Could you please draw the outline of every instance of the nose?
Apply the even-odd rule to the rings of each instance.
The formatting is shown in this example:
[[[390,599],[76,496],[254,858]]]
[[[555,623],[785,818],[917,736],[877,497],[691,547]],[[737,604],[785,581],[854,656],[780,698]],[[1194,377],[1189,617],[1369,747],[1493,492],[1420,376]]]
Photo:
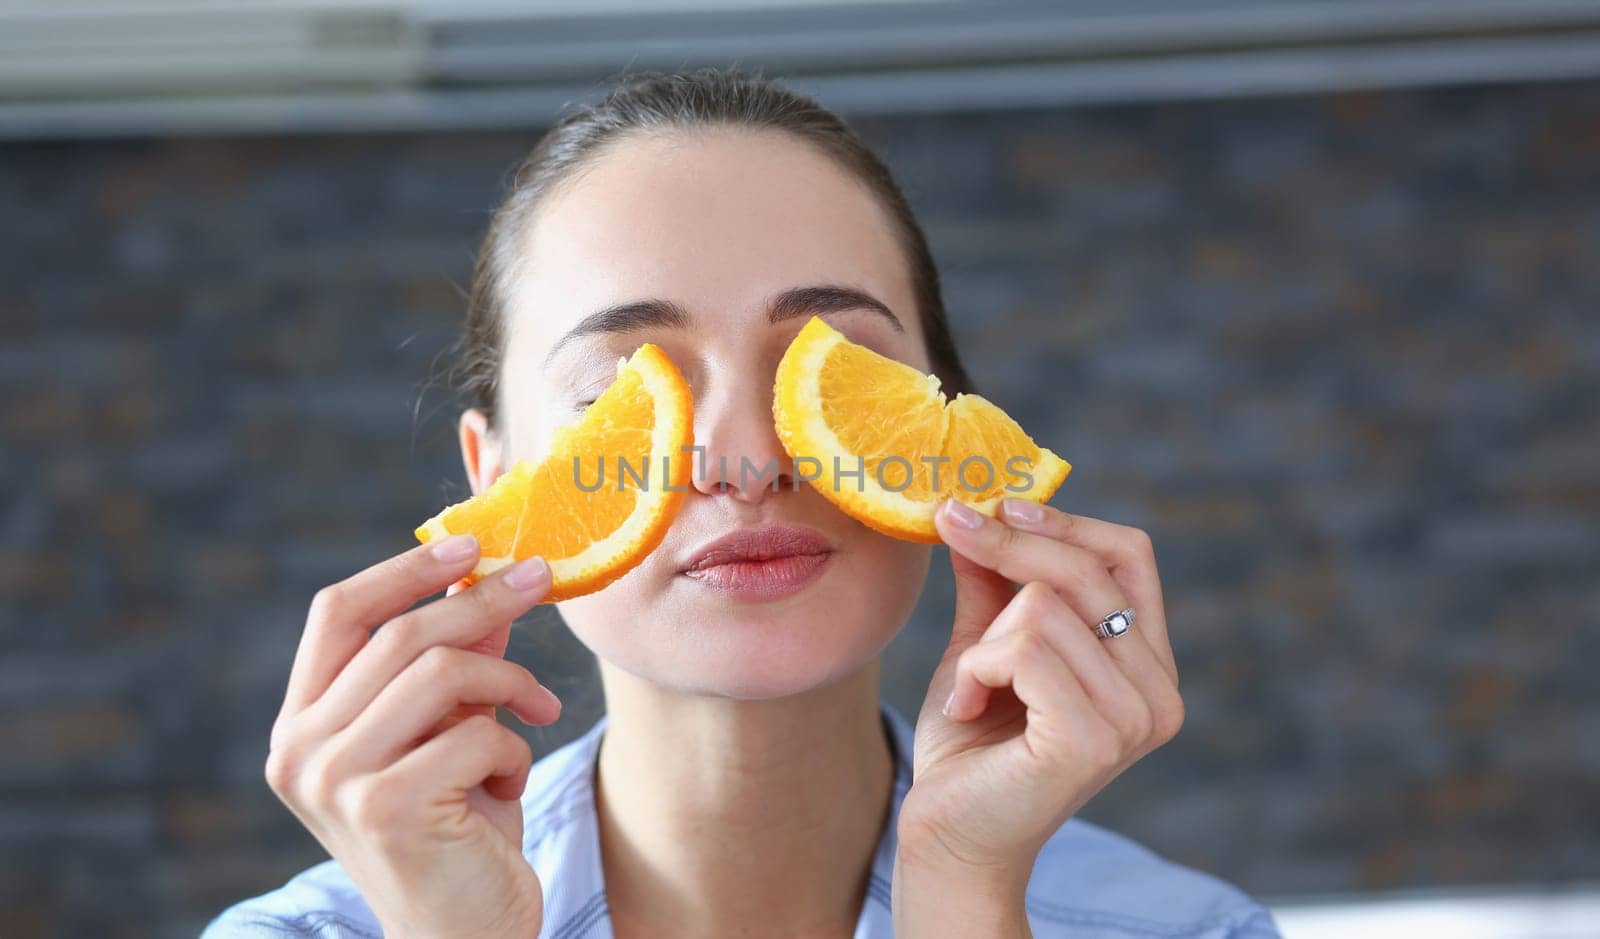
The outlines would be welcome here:
[[[726,494],[742,502],[757,504],[769,496],[795,487],[793,462],[777,437],[771,410],[771,382],[741,384],[722,382],[695,400],[695,452],[691,455],[694,488],[705,495]],[[750,384],[765,390],[754,391]]]

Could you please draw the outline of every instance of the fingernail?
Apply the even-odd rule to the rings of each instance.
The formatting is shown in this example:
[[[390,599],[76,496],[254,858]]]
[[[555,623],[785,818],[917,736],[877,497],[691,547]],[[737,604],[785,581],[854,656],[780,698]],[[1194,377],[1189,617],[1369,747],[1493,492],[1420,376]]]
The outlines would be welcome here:
[[[1002,501],[1002,511],[1008,521],[1024,525],[1037,524],[1043,520],[1044,514],[1042,507],[1037,503],[1029,501],[1012,499],[1007,498]]]
[[[947,501],[946,512],[948,517],[957,526],[968,529],[975,529],[981,526],[983,521],[982,515],[969,506],[956,500],[952,499]]]
[[[558,713],[561,709],[561,700],[549,688],[541,684],[539,687],[544,697],[546,697],[548,702]]]
[[[956,694],[953,689],[945,702],[942,710],[945,717],[951,718],[954,704],[956,699]]]
[[[534,557],[522,561],[511,567],[504,577],[505,584],[515,590],[524,591],[540,586],[547,580],[549,573],[548,565],[542,558]]]
[[[477,539],[469,532],[448,537],[438,542],[432,549],[433,556],[439,561],[449,563],[459,562],[473,555],[477,550]]]

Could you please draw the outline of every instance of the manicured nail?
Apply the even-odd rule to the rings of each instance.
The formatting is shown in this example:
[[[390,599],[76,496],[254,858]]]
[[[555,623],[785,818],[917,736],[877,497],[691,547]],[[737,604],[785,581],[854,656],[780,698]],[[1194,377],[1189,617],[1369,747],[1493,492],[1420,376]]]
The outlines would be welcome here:
[[[1008,521],[1023,525],[1030,525],[1037,524],[1043,520],[1044,514],[1042,507],[1037,503],[1025,500],[1009,499],[1002,500],[1002,511]]]
[[[433,556],[439,561],[447,563],[459,562],[473,555],[477,550],[477,539],[469,532],[448,537],[438,542],[432,549]]]
[[[515,590],[524,591],[542,585],[549,577],[549,567],[542,558],[534,557],[522,561],[511,567],[504,577],[505,584]]]
[[[981,526],[983,522],[983,516],[973,508],[953,499],[947,500],[946,512],[949,519],[957,526],[968,529],[975,529]]]

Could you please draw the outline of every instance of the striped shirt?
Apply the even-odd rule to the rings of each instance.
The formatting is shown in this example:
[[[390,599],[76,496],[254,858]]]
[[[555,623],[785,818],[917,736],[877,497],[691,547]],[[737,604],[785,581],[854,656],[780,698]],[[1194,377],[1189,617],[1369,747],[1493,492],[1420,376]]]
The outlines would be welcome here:
[[[1115,937],[1119,939],[1266,939],[1280,935],[1267,908],[1228,883],[1167,860],[1128,839],[1081,819],[1071,818],[1046,842],[1035,864],[1026,895],[1026,913],[1035,937]],[[524,853],[539,876],[544,893],[544,920],[539,939],[611,939],[612,932],[601,860],[593,785],[596,757],[607,719],[603,716],[584,735],[540,759],[531,771],[524,797]],[[317,937],[321,939],[375,939],[383,934],[372,912],[337,862],[328,860],[301,873],[277,889],[228,908],[208,925],[201,939],[236,937]],[[879,705],[895,762],[892,813],[876,846],[864,900],[853,935],[857,939],[885,939],[892,936],[891,889],[899,808],[911,784],[913,727],[897,710],[886,704]]]

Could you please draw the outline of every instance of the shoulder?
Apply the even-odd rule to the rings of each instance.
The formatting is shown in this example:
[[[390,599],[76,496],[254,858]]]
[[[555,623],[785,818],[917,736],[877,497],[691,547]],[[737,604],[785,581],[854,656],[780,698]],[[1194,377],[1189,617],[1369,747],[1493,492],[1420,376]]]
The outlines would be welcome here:
[[[281,886],[265,894],[242,901],[226,909],[204,929],[201,939],[249,939],[253,937],[315,937],[319,939],[379,939],[382,929],[357,889],[339,865],[331,860],[303,871]]]
[[[252,939],[256,937],[312,937],[316,939],[382,939],[381,925],[340,864],[331,860],[307,869],[277,888],[229,907],[209,923],[202,934],[202,939]],[[571,822],[593,807],[589,772],[597,738],[597,728],[543,756],[531,769],[522,800],[524,815],[524,852],[546,880],[565,864],[570,847],[562,837]]]
[[[1042,849],[1030,881],[1026,899],[1029,918],[1038,936],[1169,937],[1173,939],[1268,939],[1281,936],[1268,908],[1228,882],[1169,860],[1129,838],[1079,818],[1072,818],[1055,833]]]

